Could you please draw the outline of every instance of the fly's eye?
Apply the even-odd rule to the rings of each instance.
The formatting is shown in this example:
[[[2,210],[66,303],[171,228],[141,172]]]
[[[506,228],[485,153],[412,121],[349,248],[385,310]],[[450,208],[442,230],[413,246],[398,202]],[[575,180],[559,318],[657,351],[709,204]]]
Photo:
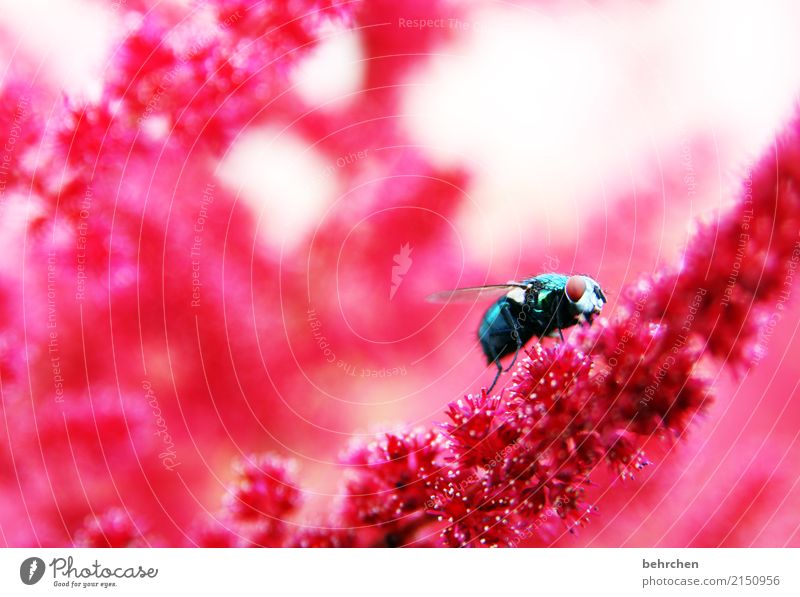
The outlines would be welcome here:
[[[582,276],[572,276],[568,278],[565,288],[565,294],[571,302],[575,303],[581,300],[586,290],[586,283]]]

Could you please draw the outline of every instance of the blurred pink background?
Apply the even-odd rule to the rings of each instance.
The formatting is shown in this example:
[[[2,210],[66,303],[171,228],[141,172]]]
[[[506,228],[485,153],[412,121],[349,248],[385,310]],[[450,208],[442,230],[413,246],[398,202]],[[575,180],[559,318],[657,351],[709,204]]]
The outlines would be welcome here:
[[[194,10],[189,3],[1,1],[0,85],[4,91],[24,80],[41,126],[41,140],[18,158],[48,184],[20,186],[3,197],[0,242],[2,417],[0,428],[0,546],[69,545],[91,518],[117,506],[130,514],[147,545],[191,545],[192,529],[218,509],[238,455],[270,451],[297,459],[305,496],[304,517],[324,512],[338,490],[338,454],[354,439],[381,430],[440,422],[445,404],[492,381],[475,337],[485,303],[445,306],[424,302],[430,292],[466,285],[503,282],[550,270],[589,273],[606,287],[611,315],[621,286],[676,260],[696,218],[707,218],[730,203],[746,167],[765,151],[795,109],[800,81],[796,2],[728,3],[718,0],[659,2],[375,3],[357,13],[355,24],[326,23],[319,43],[303,52],[258,105],[234,112],[217,133],[199,123],[174,133],[185,114],[169,103],[177,88],[168,88],[138,132],[148,145],[128,151],[127,138],[103,134],[99,150],[84,132],[59,160],[55,144],[66,97],[80,104],[98,102],[121,63],[121,38],[149,8],[168,12],[176,23]],[[709,363],[717,398],[704,420],[693,424],[689,439],[670,449],[655,438],[645,447],[653,463],[633,482],[598,476],[594,495],[601,514],[577,536],[554,533],[531,542],[532,546],[800,546],[799,371],[794,365],[800,309],[794,296],[755,368],[734,372]],[[48,283],[57,286],[58,347],[65,399],[55,395],[49,338]],[[86,298],[76,299],[74,223],[88,222]],[[85,188],[67,200],[68,164],[75,171],[92,172],[90,215],[81,216]],[[57,252],[59,265],[48,279],[47,257]],[[135,98],[143,114],[153,94]],[[165,458],[164,428],[175,453]],[[55,211],[46,193],[61,197]]]

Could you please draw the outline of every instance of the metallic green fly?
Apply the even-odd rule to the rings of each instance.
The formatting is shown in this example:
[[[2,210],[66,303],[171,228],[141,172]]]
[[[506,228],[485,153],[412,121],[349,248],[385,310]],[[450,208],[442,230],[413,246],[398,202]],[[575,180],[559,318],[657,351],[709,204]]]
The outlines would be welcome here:
[[[511,370],[522,347],[533,337],[559,336],[563,342],[562,330],[580,323],[590,324],[606,302],[606,298],[599,284],[589,276],[546,273],[528,279],[501,284],[457,289],[434,294],[428,297],[428,301],[447,302],[458,300],[473,300],[480,297],[501,295],[485,312],[478,331],[478,337],[489,364],[497,366],[497,373],[488,391],[492,390],[502,372]],[[504,371],[499,359],[514,352],[514,359]]]

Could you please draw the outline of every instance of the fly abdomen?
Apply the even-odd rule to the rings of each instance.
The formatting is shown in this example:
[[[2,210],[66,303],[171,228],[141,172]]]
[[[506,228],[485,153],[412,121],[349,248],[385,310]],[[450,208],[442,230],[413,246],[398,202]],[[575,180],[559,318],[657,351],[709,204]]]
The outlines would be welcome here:
[[[532,337],[533,333],[530,324],[531,319],[529,308],[505,297],[501,297],[486,312],[479,328],[479,338],[483,350],[489,364],[506,355],[514,353],[520,344],[524,345]]]

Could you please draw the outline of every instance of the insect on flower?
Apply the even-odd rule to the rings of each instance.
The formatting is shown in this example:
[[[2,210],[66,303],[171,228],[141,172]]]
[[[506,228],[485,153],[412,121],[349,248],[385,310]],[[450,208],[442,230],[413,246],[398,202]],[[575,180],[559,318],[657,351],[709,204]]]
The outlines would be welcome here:
[[[478,330],[478,337],[489,364],[497,366],[497,373],[488,391],[492,390],[502,372],[510,370],[516,362],[520,350],[532,337],[560,337],[563,342],[562,330],[580,323],[590,324],[606,302],[606,298],[599,284],[589,276],[546,273],[531,278],[500,284],[463,288],[431,294],[427,300],[434,302],[448,302],[456,300],[473,300],[477,298],[501,296],[485,312]],[[504,371],[499,359],[514,352],[514,359]]]

